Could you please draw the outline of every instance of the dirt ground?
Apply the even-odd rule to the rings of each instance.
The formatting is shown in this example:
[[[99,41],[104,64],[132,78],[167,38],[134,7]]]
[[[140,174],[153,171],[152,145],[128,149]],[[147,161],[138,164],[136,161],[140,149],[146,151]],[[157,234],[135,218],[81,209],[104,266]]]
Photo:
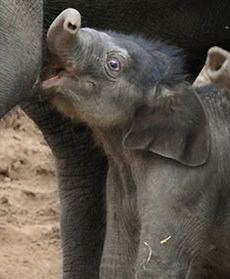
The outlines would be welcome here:
[[[0,122],[0,279],[56,279],[60,278],[61,268],[61,257],[59,231],[57,186],[55,173],[54,160],[50,151],[41,134],[32,121],[21,112],[17,109]]]

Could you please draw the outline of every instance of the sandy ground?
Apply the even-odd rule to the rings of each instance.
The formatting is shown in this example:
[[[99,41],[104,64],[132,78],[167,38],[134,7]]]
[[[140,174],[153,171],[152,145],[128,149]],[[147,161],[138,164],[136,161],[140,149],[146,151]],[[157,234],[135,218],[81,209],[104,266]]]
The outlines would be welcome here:
[[[54,160],[50,151],[41,134],[32,122],[21,112],[18,110],[13,112],[0,122],[0,279],[56,279],[60,278],[61,268],[61,258],[58,215],[58,205],[57,188],[54,164]]]

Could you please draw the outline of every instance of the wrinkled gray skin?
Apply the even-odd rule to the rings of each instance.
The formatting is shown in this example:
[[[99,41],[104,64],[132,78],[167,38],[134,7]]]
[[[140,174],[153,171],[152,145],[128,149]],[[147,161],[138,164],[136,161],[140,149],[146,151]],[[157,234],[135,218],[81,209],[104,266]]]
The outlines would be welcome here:
[[[84,121],[92,130],[95,138],[103,147],[109,159],[109,168],[107,180],[107,228],[100,272],[100,279],[125,279],[144,278],[163,279],[228,278],[230,274],[230,208],[230,188],[229,171],[230,159],[226,150],[230,145],[230,98],[226,92],[213,92],[213,89],[206,87],[196,92],[191,86],[184,83],[183,66],[178,51],[156,41],[151,43],[134,36],[125,36],[120,34],[100,32],[90,28],[80,28],[81,22],[80,14],[76,10],[67,9],[58,16],[52,24],[47,35],[52,75],[43,82],[44,94],[50,97],[53,104],[59,110],[76,121]]]
[[[0,81],[0,117],[4,114],[25,97],[22,92],[31,94],[31,89],[35,91],[36,84],[40,74],[41,58],[42,30],[42,24],[43,8],[42,1],[19,0],[1,0],[0,3]]]
[[[150,38],[157,36],[187,49],[187,60],[190,72],[194,78],[203,66],[208,48],[217,45],[229,50],[230,44],[229,19],[230,9],[229,0],[207,0],[203,1],[193,0],[146,0],[144,6],[142,1],[132,0],[121,0],[118,5],[117,0],[33,0],[0,0],[0,66],[0,117],[18,102],[23,100],[34,91],[40,66],[42,26],[42,13],[44,8],[44,25],[42,29],[46,30],[57,15],[66,8],[74,7],[82,11],[84,25],[104,29],[108,28],[129,33],[136,32]],[[88,128],[81,124],[72,123],[68,118],[63,118],[61,114],[52,109],[48,102],[42,102],[39,98],[33,97],[27,102],[22,104],[23,109],[36,123],[42,131],[52,150],[57,160],[61,208],[61,234],[64,260],[63,267],[63,278],[68,279],[98,278],[99,267],[104,238],[105,224],[105,179],[107,164],[104,156],[91,137],[91,132]],[[29,36],[30,40],[23,40]]]

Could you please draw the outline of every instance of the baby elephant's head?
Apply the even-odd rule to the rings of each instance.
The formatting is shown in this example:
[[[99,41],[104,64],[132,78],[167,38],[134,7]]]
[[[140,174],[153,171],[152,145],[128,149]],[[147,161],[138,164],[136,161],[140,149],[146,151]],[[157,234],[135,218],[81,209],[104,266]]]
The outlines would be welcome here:
[[[47,37],[48,47],[50,54],[50,63],[52,71],[51,75],[47,80],[43,82],[43,88],[49,89],[53,102],[57,108],[72,118],[79,118],[91,125],[111,126],[127,120],[132,117],[137,106],[141,106],[144,93],[151,89],[158,83],[168,76],[170,76],[171,69],[170,65],[178,64],[168,57],[170,52],[169,48],[165,47],[165,53],[162,52],[160,43],[153,44],[138,37],[125,35],[111,32],[100,32],[94,29],[85,28],[81,28],[81,17],[78,11],[71,9],[67,9],[60,14],[53,22],[48,31]],[[171,79],[176,80],[182,78],[176,71]],[[175,48],[172,51],[176,52]]]
[[[177,86],[184,83],[183,65],[180,51],[175,48],[157,41],[150,42],[139,37],[110,32],[100,32],[96,30],[87,28],[81,28],[81,17],[78,11],[71,9],[67,9],[59,15],[51,25],[47,35],[48,46],[50,53],[51,76],[43,82],[43,87],[48,94],[50,90],[50,95],[55,106],[70,117],[82,120],[95,130],[105,132],[110,135],[111,128],[117,127],[112,131],[119,131],[120,139],[124,148],[132,149],[147,150],[190,166],[197,166],[203,164],[208,159],[209,144],[208,127],[204,110],[197,96],[191,86]]]

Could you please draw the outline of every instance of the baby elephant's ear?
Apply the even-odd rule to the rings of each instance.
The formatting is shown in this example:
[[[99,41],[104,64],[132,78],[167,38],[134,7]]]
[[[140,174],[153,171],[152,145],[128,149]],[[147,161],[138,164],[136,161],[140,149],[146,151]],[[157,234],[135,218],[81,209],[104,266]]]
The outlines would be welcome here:
[[[123,142],[124,148],[146,150],[177,161],[187,166],[199,166],[205,163],[207,160],[209,152],[209,130],[206,115],[203,107],[199,99],[194,90],[190,87],[185,87],[183,88],[178,88],[172,91],[165,88],[161,89],[160,92],[156,92],[149,96],[150,97],[147,105],[142,107],[138,110],[130,129],[124,138]]]

